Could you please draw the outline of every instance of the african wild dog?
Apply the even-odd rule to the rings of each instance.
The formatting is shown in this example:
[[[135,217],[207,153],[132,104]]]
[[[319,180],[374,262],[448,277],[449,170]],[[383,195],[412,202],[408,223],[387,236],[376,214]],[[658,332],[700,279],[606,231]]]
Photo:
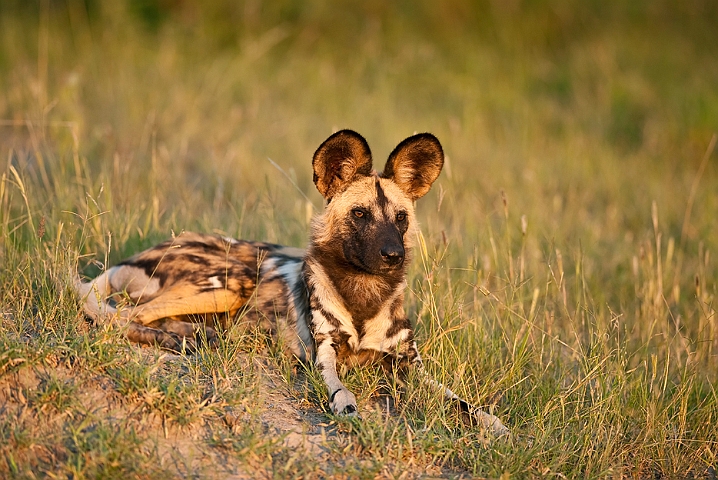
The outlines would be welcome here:
[[[404,139],[391,153],[382,174],[373,170],[370,148],[362,136],[347,129],[332,135],[318,148],[313,157],[314,183],[326,200],[326,209],[313,219],[310,244],[306,250],[187,232],[138,254],[108,270],[89,283],[77,282],[76,288],[84,300],[84,312],[96,320],[109,316],[126,324],[128,338],[136,343],[155,344],[174,350],[193,345],[198,334],[212,342],[216,335],[213,325],[231,320],[249,325],[257,325],[278,337],[300,361],[314,360],[326,383],[333,414],[357,415],[356,397],[339,381],[337,364],[353,366],[378,361],[388,368],[423,367],[410,322],[403,308],[406,267],[417,225],[412,203],[427,193],[443,167],[444,155],[438,139],[427,132]],[[507,431],[498,418],[474,408],[437,382],[425,380],[473,414],[483,426],[500,435]]]

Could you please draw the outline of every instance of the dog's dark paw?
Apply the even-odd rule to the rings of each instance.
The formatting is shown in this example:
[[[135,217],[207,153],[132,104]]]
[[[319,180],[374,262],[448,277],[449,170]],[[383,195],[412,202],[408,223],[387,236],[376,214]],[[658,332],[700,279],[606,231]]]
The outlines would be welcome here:
[[[215,329],[209,327],[205,327],[197,330],[194,336],[194,340],[197,345],[204,344],[210,347],[216,347],[219,342],[219,337]]]
[[[173,332],[163,332],[157,342],[161,348],[165,349],[178,354],[194,354],[197,350],[197,344],[193,338],[180,335]]]
[[[343,415],[351,416],[352,415],[357,413],[357,407],[354,405],[347,405],[341,413]]]

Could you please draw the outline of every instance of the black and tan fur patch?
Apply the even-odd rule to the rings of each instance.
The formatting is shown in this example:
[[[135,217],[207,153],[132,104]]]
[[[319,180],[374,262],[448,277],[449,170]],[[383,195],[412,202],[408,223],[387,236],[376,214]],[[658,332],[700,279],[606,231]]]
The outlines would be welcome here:
[[[298,359],[314,362],[327,384],[331,410],[336,414],[355,415],[357,411],[356,397],[339,381],[337,365],[354,366],[377,361],[391,368],[403,368],[412,365],[422,368],[413,330],[403,308],[406,270],[417,227],[413,203],[427,193],[443,167],[444,155],[439,141],[431,133],[418,134],[403,140],[392,152],[382,173],[373,170],[371,152],[365,139],[353,131],[343,130],[327,138],[313,156],[314,183],[327,202],[325,210],[313,219],[307,251],[271,244],[193,233],[182,234],[121,262],[90,282],[75,282],[87,315],[98,320],[110,318],[128,325],[127,334],[131,340],[176,350],[202,339],[212,342],[216,335],[215,328],[232,321],[262,328],[278,338]],[[505,433],[506,429],[497,418],[472,407],[440,384],[426,380],[479,418],[482,424],[496,433]]]

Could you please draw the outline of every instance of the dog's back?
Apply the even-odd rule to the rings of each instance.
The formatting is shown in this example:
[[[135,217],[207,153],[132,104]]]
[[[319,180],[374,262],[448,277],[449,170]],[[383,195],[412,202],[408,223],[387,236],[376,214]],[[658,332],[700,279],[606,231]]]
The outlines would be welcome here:
[[[219,323],[225,328],[227,321],[258,327],[275,335],[281,335],[283,344],[300,359],[309,359],[312,341],[306,322],[306,296],[300,279],[305,250],[262,242],[246,241],[212,235],[186,232],[123,261],[88,283],[77,282],[76,288],[84,301],[84,312],[97,321],[107,317],[117,318],[130,327],[127,333],[130,340],[140,343],[155,344],[175,350],[186,344],[184,337],[206,336],[210,341],[215,335],[212,326]],[[200,334],[204,327],[209,328]]]

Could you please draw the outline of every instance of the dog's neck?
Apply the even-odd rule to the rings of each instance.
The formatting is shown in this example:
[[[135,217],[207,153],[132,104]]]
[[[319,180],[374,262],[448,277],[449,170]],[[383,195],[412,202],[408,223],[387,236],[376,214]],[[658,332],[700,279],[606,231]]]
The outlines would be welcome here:
[[[405,277],[406,261],[402,267],[392,271],[375,274],[364,271],[346,261],[331,248],[327,249],[313,244],[310,248],[312,258],[318,259],[317,265],[331,282],[336,292],[347,311],[351,314],[354,324],[361,324],[365,321],[375,317],[385,307],[387,302],[403,302],[403,293],[406,286]],[[305,274],[310,276],[313,274],[311,269],[305,269]]]

